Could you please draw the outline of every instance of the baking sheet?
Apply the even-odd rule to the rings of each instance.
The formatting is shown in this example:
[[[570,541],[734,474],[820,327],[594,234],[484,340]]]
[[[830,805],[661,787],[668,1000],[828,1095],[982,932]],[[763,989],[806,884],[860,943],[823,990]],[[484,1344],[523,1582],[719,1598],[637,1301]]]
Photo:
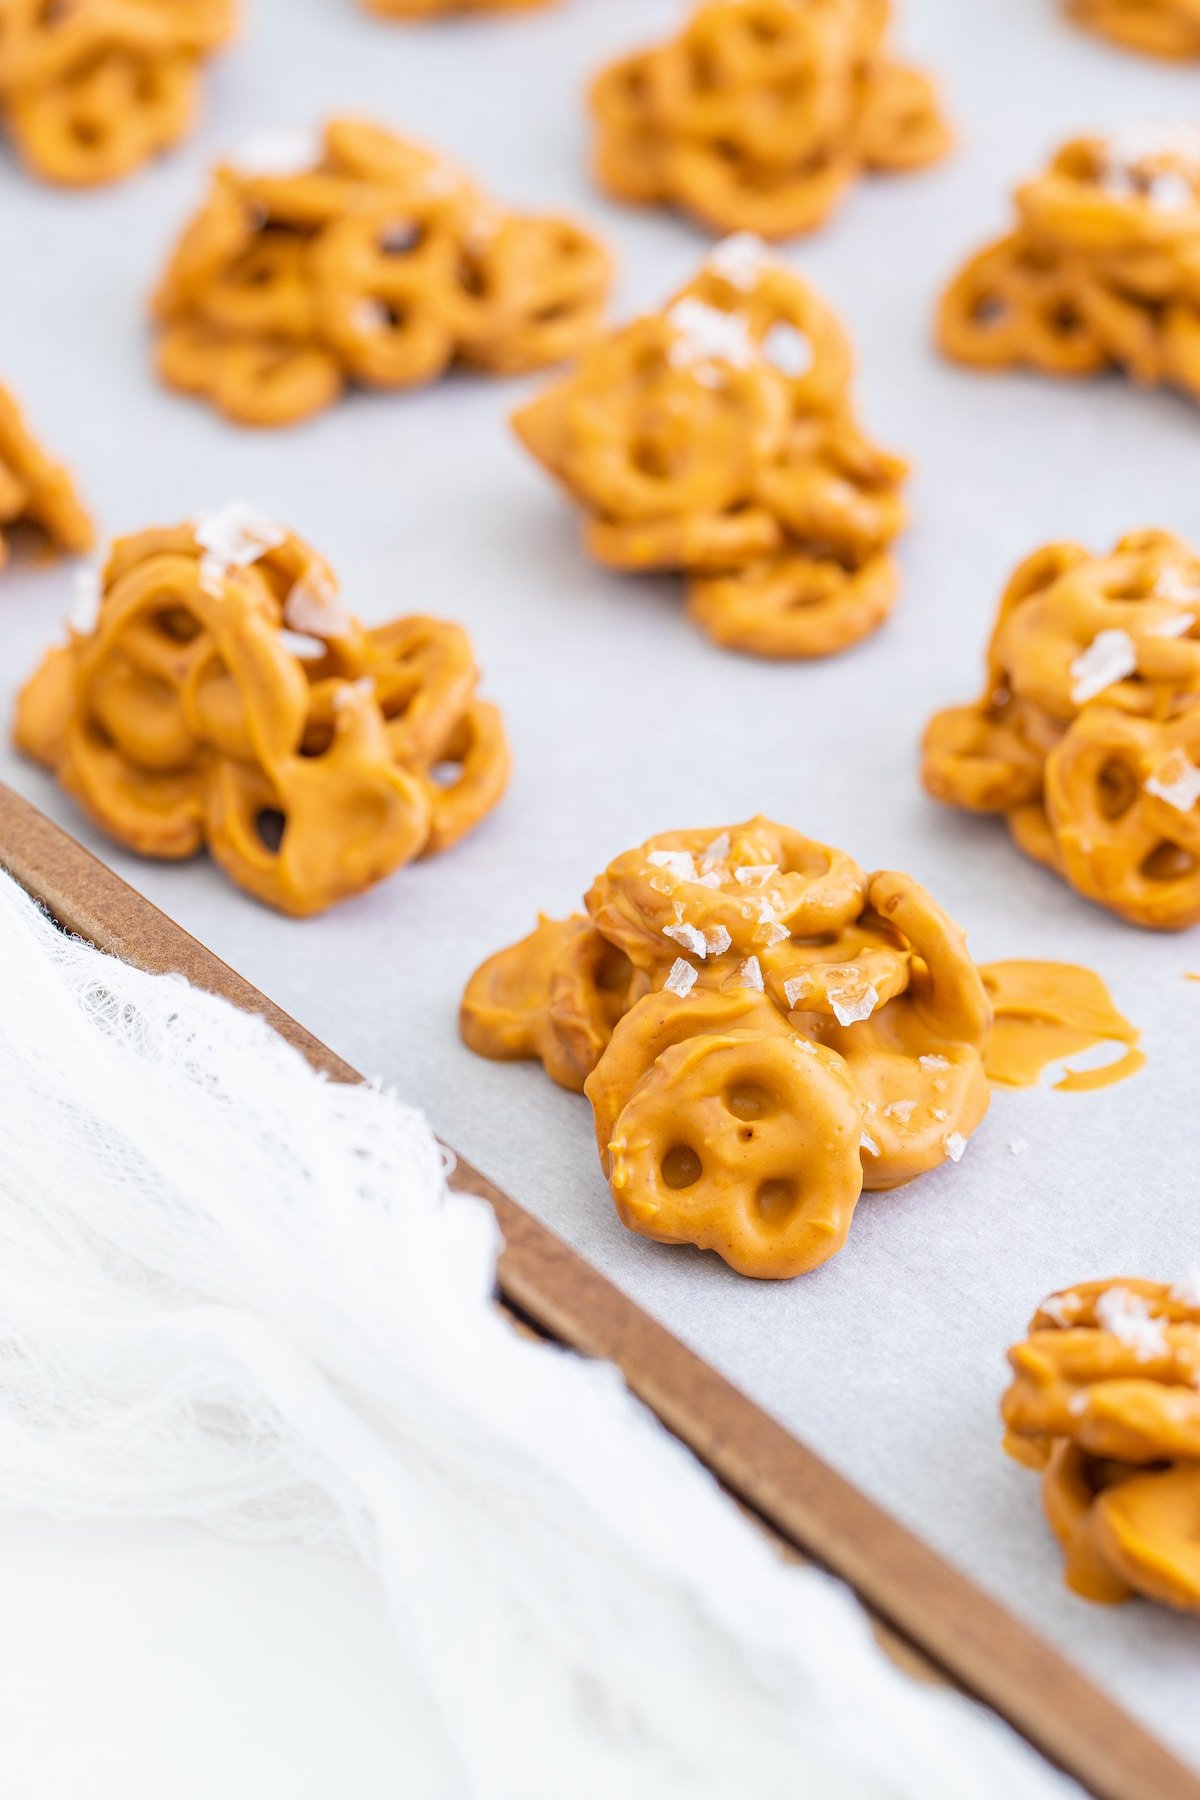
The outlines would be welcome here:
[[[426,1108],[440,1132],[859,1485],[1036,1625],[1200,1768],[1196,1624],[1139,1605],[1099,1610],[1067,1594],[1033,1479],[1001,1456],[996,1411],[1005,1351],[1042,1293],[1065,1282],[1118,1273],[1171,1277],[1200,1259],[1196,1188],[1200,1022],[1200,935],[1157,939],[1104,916],[1017,855],[1001,827],[934,808],[915,779],[916,740],[931,709],[975,694],[996,595],[1017,558],[1055,536],[1106,546],[1120,531],[1154,523],[1200,538],[1200,414],[1180,399],[1111,382],[1072,385],[977,375],[940,364],[928,344],[934,295],[964,254],[1005,223],[1009,188],[1073,131],[1194,109],[1197,75],[1112,52],[1063,25],[1052,0],[910,0],[899,8],[902,49],[940,72],[962,140],[954,160],[923,174],[862,184],[827,231],[787,255],[840,310],[859,348],[859,410],[866,428],[916,461],[901,607],[891,625],[860,649],[824,665],[769,666],[716,651],[684,623],[674,581],[617,580],[584,562],[572,512],[510,438],[504,418],[527,385],[459,378],[415,397],[359,397],[294,433],[243,434],[153,384],[141,306],[174,233],[199,198],[211,158],[258,129],[356,109],[443,145],[513,204],[567,207],[602,229],[621,257],[620,312],[655,303],[692,271],[707,241],[682,221],[607,205],[587,184],[582,86],[601,60],[678,23],[682,0],[575,0],[526,19],[413,29],[374,22],[347,0],[250,0],[244,41],[211,71],[204,128],[177,155],[121,188],[75,197],[36,186],[0,160],[0,378],[16,387],[47,444],[72,462],[107,532],[133,530],[244,496],[302,532],[333,561],[350,604],[370,620],[426,609],[466,623],[512,736],[517,771],[506,805],[461,847],[320,920],[297,925],[262,910],[205,864],[155,868],[102,843],[42,773],[0,750],[0,774],[81,837],[166,910],[364,1071],[390,1081]],[[481,957],[527,930],[537,910],[568,911],[608,857],[663,828],[726,824],[760,810],[849,850],[867,866],[911,869],[968,928],[976,957],[1063,956],[1098,968],[1145,1035],[1146,1073],[1100,1095],[1000,1094],[960,1165],[861,1204],[846,1253],[815,1276],[780,1286],[741,1281],[714,1259],[639,1242],[617,1224],[595,1161],[588,1108],[530,1067],[488,1065],[459,1047],[454,1020],[462,984]],[[23,565],[0,577],[2,710],[57,629],[71,592],[71,565]]]

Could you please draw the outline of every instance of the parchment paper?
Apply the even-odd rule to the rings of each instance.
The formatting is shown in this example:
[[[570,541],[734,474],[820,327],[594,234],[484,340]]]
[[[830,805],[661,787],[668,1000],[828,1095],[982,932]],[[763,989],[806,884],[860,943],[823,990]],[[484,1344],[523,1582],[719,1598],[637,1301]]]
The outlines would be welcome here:
[[[522,20],[413,30],[374,22],[347,0],[250,0],[244,42],[213,69],[203,130],[175,156],[121,188],[72,197],[36,185],[0,161],[0,367],[49,445],[72,462],[109,533],[167,522],[242,495],[309,536],[341,573],[348,602],[371,620],[424,609],[464,621],[513,736],[517,774],[505,807],[461,847],[316,922],[292,924],[260,908],[205,864],[155,868],[102,843],[47,778],[3,751],[0,772],[362,1070],[390,1081],[427,1109],[440,1132],[856,1482],[1059,1644],[1200,1767],[1200,1710],[1194,1704],[1200,1625],[1141,1605],[1100,1610],[1067,1594],[1033,1479],[1001,1456],[996,1412],[1006,1350],[1043,1292],[1072,1280],[1124,1273],[1170,1278],[1200,1258],[1196,1184],[1200,1021],[1200,935],[1158,939],[1109,919],[1020,857],[1001,828],[934,808],[915,779],[916,740],[933,707],[974,695],[998,589],[1017,558],[1055,536],[1106,546],[1122,530],[1155,523],[1200,537],[1200,414],[1180,399],[1114,381],[1081,385],[974,374],[939,363],[929,345],[931,305],[961,256],[1005,223],[1009,188],[1072,131],[1194,111],[1197,75],[1113,52],[1065,26],[1052,0],[910,0],[901,7],[900,45],[941,74],[962,144],[939,170],[861,185],[828,229],[789,254],[843,314],[860,351],[860,413],[867,428],[916,460],[901,607],[890,627],[854,653],[821,665],[770,666],[716,651],[684,623],[674,581],[620,580],[587,565],[572,512],[505,429],[520,385],[457,378],[418,397],[356,398],[305,429],[261,436],[224,427],[206,409],[158,390],[150,374],[141,303],[217,152],[259,129],[355,108],[445,146],[513,203],[568,208],[600,226],[621,255],[621,313],[657,302],[692,270],[706,242],[683,222],[607,205],[588,184],[582,87],[603,58],[667,29],[685,15],[682,0],[576,0]],[[459,1047],[454,1016],[463,983],[482,956],[530,928],[536,910],[567,911],[607,859],[659,829],[733,822],[759,809],[851,851],[867,866],[911,869],[969,929],[976,957],[1063,956],[1098,968],[1145,1035],[1147,1072],[1101,1095],[1001,1094],[962,1162],[893,1195],[864,1199],[845,1254],[815,1276],[780,1286],[739,1280],[714,1259],[644,1244],[618,1226],[595,1161],[588,1108],[530,1067],[488,1065]],[[0,577],[2,708],[60,627],[71,568],[22,566]]]

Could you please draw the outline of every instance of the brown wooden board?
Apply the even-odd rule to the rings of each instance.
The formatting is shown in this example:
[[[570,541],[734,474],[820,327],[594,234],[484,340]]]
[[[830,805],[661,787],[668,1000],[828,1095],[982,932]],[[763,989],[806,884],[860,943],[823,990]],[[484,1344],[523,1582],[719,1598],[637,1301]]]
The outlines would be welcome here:
[[[460,1158],[452,1184],[490,1202],[506,1240],[499,1273],[501,1295],[511,1309],[566,1346],[616,1363],[632,1391],[704,1462],[736,1498],[788,1544],[848,1582],[875,1616],[949,1679],[985,1703],[1101,1800],[1200,1800],[1200,1780],[1052,1647],[855,1488],[649,1316],[510,1197]],[[196,985],[264,1018],[317,1068],[339,1081],[361,1079],[353,1069],[28,803],[0,784],[0,863],[62,926],[107,952],[145,970],[180,972]]]

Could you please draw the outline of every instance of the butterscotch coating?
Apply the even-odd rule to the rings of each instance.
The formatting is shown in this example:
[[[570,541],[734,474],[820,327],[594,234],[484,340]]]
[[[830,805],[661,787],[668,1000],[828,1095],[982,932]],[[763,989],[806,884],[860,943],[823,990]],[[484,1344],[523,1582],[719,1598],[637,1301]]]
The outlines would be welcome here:
[[[1027,1339],[1008,1353],[1014,1377],[1002,1404],[1008,1454],[1042,1474],[1046,1515],[1063,1548],[1067,1583],[1087,1598],[1112,1603],[1137,1595],[1183,1610],[1200,1611],[1200,1319],[1200,1300],[1189,1281],[1180,1287],[1140,1280],[1088,1282],[1049,1297],[1032,1320]]]
[[[94,542],[94,527],[68,471],[46,455],[30,431],[13,396],[0,385],[0,568],[7,559],[6,530],[13,527],[32,527],[54,547],[74,554],[88,550]]]
[[[1118,368],[1143,385],[1172,385],[1200,397],[1200,130],[1191,126],[1146,126],[1072,140],[1057,152],[1046,171],[1017,189],[1015,229],[970,258],[948,287],[939,306],[938,339],[945,354],[966,364],[995,369],[1023,366],[1060,376],[1083,376]]]
[[[513,424],[523,442],[583,509],[585,545],[597,560],[619,571],[674,570],[688,577],[688,614],[717,644],[769,657],[814,657],[838,652],[878,627],[891,611],[898,585],[889,547],[906,522],[901,492],[907,465],[866,438],[854,420],[850,400],[851,352],[838,321],[810,289],[752,239],[742,237],[717,247],[696,277],[658,313],[641,318],[592,346],[569,375],[517,412]]]
[[[1175,60],[1186,60],[1200,56],[1200,0],[1065,0],[1068,13],[1087,29],[1123,47],[1147,54]]]
[[[269,427],[294,423],[330,406],[350,383],[391,392],[435,381],[456,364],[502,375],[526,372],[574,356],[599,333],[611,279],[611,262],[599,242],[569,219],[508,212],[441,156],[361,119],[333,119],[312,142],[282,147],[296,172],[272,173],[281,145],[249,145],[242,160],[217,167],[207,200],[179,240],[153,298],[158,373],[169,387],[204,398],[238,424]]]
[[[244,508],[231,508],[212,520],[117,540],[99,586],[94,619],[75,619],[67,645],[53,649],[19,696],[13,736],[20,749],[51,768],[92,819],[114,839],[143,856],[179,860],[206,848],[232,879],[267,904],[296,916],[310,915],[365,889],[416,857],[449,847],[497,804],[507,780],[509,755],[497,713],[475,695],[477,675],[468,639],[458,627],[418,616],[368,631],[341,605],[333,572],[304,542]]]
[[[985,694],[975,706],[955,707],[934,716],[925,733],[922,775],[927,790],[943,803],[1005,815],[1014,839],[1027,853],[1058,872],[1085,896],[1137,924],[1158,929],[1181,929],[1200,920],[1200,563],[1188,543],[1165,532],[1143,531],[1123,537],[1109,556],[1094,556],[1073,543],[1047,546],[1018,567],[1002,599],[989,650]]]
[[[828,218],[853,182],[863,173],[916,168],[944,156],[950,137],[929,79],[888,59],[885,42],[891,11],[887,0],[817,0],[800,8],[790,0],[706,0],[668,42],[620,59],[596,78],[590,99],[597,131],[593,166],[600,186],[620,200],[676,206],[717,232],[748,230],[768,239],[781,239],[812,231]]]
[[[894,1187],[959,1156],[989,1105],[982,1055],[991,1027],[991,1004],[958,929],[910,877],[886,872],[869,876],[847,855],[761,817],[723,830],[667,833],[614,860],[586,896],[587,917],[541,921],[532,935],[489,959],[470,981],[462,1004],[461,1033],[470,1047],[490,1057],[539,1059],[559,1084],[584,1090],[593,1108],[598,1151],[621,1220],[644,1236],[714,1250],[741,1273],[783,1279],[815,1268],[842,1248],[861,1191]]]
[[[45,180],[73,186],[90,186],[119,180],[181,140],[194,123],[201,64],[233,37],[236,21],[235,0],[66,0],[51,6],[43,0],[6,0],[0,25],[0,121],[26,165]]]

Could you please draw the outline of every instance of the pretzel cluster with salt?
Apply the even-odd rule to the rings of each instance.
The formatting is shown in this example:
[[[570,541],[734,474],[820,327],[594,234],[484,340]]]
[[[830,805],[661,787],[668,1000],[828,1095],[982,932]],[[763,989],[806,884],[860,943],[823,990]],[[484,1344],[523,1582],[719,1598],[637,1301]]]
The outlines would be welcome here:
[[[891,7],[883,0],[707,0],[672,41],[624,58],[599,75],[591,94],[597,128],[595,171],[604,190],[625,201],[676,205],[719,232],[749,230],[777,240],[813,230],[829,216],[851,184],[864,172],[907,170],[939,159],[950,139],[932,83],[922,73],[891,61],[884,50]]]
[[[600,1156],[619,1216],[630,1229],[656,1241],[712,1249],[741,1274],[788,1278],[818,1267],[843,1248],[861,1191],[891,1189],[961,1155],[990,1102],[982,1055],[992,1023],[990,1001],[958,928],[909,876],[888,872],[867,875],[849,857],[760,817],[717,833],[686,831],[659,836],[614,861],[585,896],[586,913],[561,921],[542,918],[533,934],[483,963],[465,990],[461,1032],[470,1049],[493,1059],[540,1059],[553,1080],[592,1101]]]
[[[414,858],[445,849],[472,828],[500,800],[510,761],[498,711],[476,697],[477,673],[467,635],[456,626],[418,615],[368,629],[342,607],[330,569],[305,543],[238,502],[204,521],[116,541],[101,580],[84,593],[66,645],[52,650],[19,697],[14,736],[19,749],[51,768],[92,819],[118,842],[145,856],[180,860],[206,848],[233,880],[266,903],[294,916],[311,915],[371,886]]]
[[[1192,1279],[1175,1286],[1140,1280],[1095,1281],[1061,1291],[1044,1301],[1030,1324],[1028,1337],[1008,1353],[1014,1377],[1001,1405],[1009,1455],[1042,1475],[1045,1512],[1064,1553],[1066,1583],[1091,1601],[1116,1603],[1137,1595],[1184,1611],[1200,1611],[1200,1320],[1200,1285]]]
[[[1004,814],[1018,846],[1059,873],[1083,895],[1139,925],[1176,930],[1200,921],[1200,559],[1184,541],[1159,530],[1126,535],[1109,556],[1094,556],[1075,543],[1051,544],[1020,565],[1004,592],[988,652],[986,690],[976,705],[945,710],[932,718],[924,740],[923,780],[935,799],[979,812]]]
[[[235,0],[37,0],[5,0],[0,7],[0,120],[26,164],[39,176],[65,185],[90,186],[119,180],[177,142],[189,131],[195,115],[200,65],[232,37],[235,27]]]
[[[1118,44],[1147,54],[1182,60],[1200,56],[1200,0],[1066,0],[1068,12],[1088,29]]]
[[[31,526],[53,546],[74,554],[88,550],[94,542],[93,525],[67,470],[47,457],[29,430],[13,395],[0,386],[0,568],[7,559],[6,530]]]
[[[1200,128],[1190,125],[1147,125],[1074,140],[1057,153],[1046,172],[1018,188],[1016,229],[970,258],[940,301],[938,330],[941,347],[952,359],[983,368],[1029,367],[1049,374],[1078,377],[1118,368],[1140,384],[1175,386],[1200,399]]]
[[[720,645],[769,657],[819,657],[843,649],[879,627],[894,605],[898,578],[888,547],[905,522],[900,492],[907,465],[865,438],[854,420],[850,398],[851,352],[840,323],[814,293],[748,234],[719,244],[696,278],[659,313],[640,318],[587,350],[574,370],[514,416],[522,441],[586,511],[585,542],[598,561],[620,571],[667,570],[688,576],[688,615]]]
[[[315,136],[274,134],[248,144],[236,162],[217,168],[207,201],[182,236],[153,300],[159,374],[175,390],[201,396],[237,423],[259,426],[287,425],[329,407],[350,383],[391,391],[434,381],[456,363],[503,375],[536,369],[577,354],[599,331],[611,278],[610,259],[597,241],[568,219],[509,212],[487,199],[476,185],[441,157],[358,119],[336,119]]]
[[[387,18],[396,18],[407,21],[421,20],[455,14],[475,13],[525,12],[549,5],[554,0],[363,0],[366,9]]]

